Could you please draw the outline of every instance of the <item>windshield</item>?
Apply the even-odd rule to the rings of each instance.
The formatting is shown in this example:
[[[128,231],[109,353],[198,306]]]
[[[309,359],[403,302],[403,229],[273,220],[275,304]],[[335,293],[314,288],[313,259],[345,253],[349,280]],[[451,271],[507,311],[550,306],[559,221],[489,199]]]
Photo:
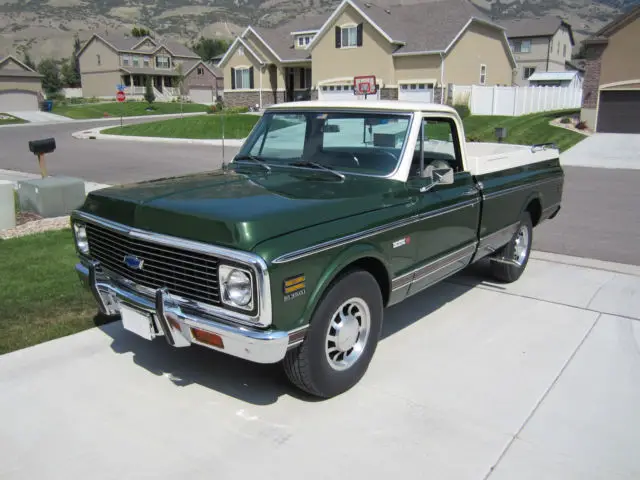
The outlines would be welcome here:
[[[237,155],[236,160],[252,159],[271,166],[281,166],[285,165],[314,168],[324,168],[341,172],[385,176],[392,173],[396,168],[403,152],[412,114],[357,112],[295,111],[297,112],[269,112],[264,114],[258,124]]]

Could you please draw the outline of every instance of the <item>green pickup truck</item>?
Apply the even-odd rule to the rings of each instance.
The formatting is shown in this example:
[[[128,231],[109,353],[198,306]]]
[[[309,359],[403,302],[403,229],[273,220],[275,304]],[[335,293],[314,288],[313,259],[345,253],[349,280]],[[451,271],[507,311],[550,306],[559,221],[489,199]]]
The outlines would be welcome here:
[[[408,102],[359,100],[351,102],[307,101],[274,105],[266,110],[232,161],[216,171],[111,187],[92,192],[71,218],[79,262],[75,268],[104,315],[121,317],[124,328],[149,340],[161,336],[173,347],[197,345],[259,363],[282,363],[290,382],[310,394],[326,398],[341,394],[357,383],[366,372],[379,342],[385,307],[392,306],[480,260],[489,259],[493,277],[504,282],[515,282],[526,268],[533,239],[533,227],[556,216],[561,206],[564,177],[556,147],[548,144],[528,146],[466,142],[462,122],[454,109],[441,105]]]

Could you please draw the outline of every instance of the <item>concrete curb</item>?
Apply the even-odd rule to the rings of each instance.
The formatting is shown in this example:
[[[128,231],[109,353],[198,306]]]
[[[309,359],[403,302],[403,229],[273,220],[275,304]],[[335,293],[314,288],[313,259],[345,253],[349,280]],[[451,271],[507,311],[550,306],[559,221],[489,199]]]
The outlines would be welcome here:
[[[223,141],[220,139],[187,139],[163,137],[122,136],[118,135],[103,134],[100,132],[106,129],[113,128],[113,126],[109,125],[72,133],[72,137],[79,139],[129,141],[153,143],[187,144],[196,145],[222,146]],[[224,146],[237,147],[243,145],[244,139],[224,139]]]
[[[640,266],[598,260],[594,259],[570,256],[566,255],[540,251],[536,251],[532,250],[530,256],[531,259],[575,266],[592,269],[601,270],[630,275],[640,277]]]
[[[120,122],[120,116],[114,116],[112,117],[105,117],[85,119],[69,119],[65,121],[32,122],[21,124],[12,124],[0,126],[0,128],[10,128],[34,126],[40,126],[66,124],[81,123],[106,122]],[[128,120],[150,119],[151,120],[156,119],[160,120],[164,119],[177,118],[181,116],[181,113],[175,114],[148,115],[138,116],[128,116],[122,117],[124,122]],[[183,117],[205,115],[208,113],[206,112],[193,112],[191,113],[186,113],[182,114]]]

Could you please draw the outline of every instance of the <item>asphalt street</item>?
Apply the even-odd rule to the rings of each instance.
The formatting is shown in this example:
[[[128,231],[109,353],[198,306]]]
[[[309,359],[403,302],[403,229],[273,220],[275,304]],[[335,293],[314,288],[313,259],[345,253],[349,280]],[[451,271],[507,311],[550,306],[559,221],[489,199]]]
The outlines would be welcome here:
[[[46,158],[50,174],[73,176],[100,183],[117,184],[217,169],[222,165],[222,148],[206,146],[162,144],[96,140],[79,140],[70,136],[73,132],[98,126],[97,122],[37,126],[0,128],[0,169],[39,173],[37,161],[28,149],[28,140],[52,136],[56,138],[57,150]],[[549,252],[621,263],[640,265],[640,178],[640,170],[608,169],[565,166],[566,179],[562,210],[557,218],[537,228],[534,237],[534,249]],[[224,154],[228,162],[237,151],[237,147],[227,147]],[[146,121],[142,119],[125,121],[130,123]]]

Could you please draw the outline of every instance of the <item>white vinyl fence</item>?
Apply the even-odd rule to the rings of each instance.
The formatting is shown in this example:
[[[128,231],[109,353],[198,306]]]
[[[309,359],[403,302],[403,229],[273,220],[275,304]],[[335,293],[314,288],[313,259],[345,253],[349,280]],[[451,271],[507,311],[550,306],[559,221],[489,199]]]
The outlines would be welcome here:
[[[63,87],[62,92],[66,98],[80,98],[84,95],[83,94],[82,88],[64,88]]]
[[[547,86],[513,87],[491,86],[473,86],[454,86],[452,94],[454,104],[464,103],[468,105],[473,115],[492,115],[515,116],[547,111],[576,108],[580,108],[582,101],[582,88]]]

